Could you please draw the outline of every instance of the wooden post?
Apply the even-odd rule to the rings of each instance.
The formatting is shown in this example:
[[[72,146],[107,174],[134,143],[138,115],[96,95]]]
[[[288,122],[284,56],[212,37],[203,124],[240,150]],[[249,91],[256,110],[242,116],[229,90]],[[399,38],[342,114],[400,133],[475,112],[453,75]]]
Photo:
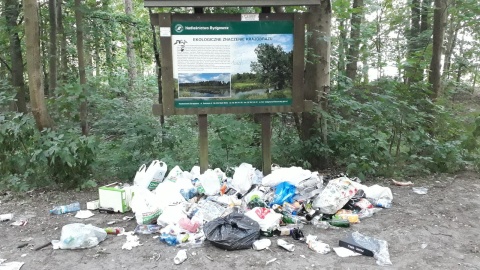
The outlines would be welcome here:
[[[271,167],[272,163],[271,158],[271,138],[272,134],[271,123],[271,114],[269,113],[265,113],[259,115],[261,119],[262,135],[262,140],[261,138],[262,146],[262,159],[263,175],[267,175],[271,173]]]
[[[208,127],[207,114],[200,114],[198,115],[199,137],[199,147],[200,165],[200,169],[201,173],[204,173],[208,168]]]

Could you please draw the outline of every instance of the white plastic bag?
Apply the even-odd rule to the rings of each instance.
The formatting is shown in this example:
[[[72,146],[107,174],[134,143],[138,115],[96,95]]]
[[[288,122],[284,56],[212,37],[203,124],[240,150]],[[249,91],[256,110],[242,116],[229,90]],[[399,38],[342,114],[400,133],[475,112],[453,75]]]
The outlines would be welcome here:
[[[258,223],[260,227],[260,229],[265,231],[271,229],[277,228],[282,217],[282,215],[272,210],[267,208],[256,207],[245,213],[245,215]],[[268,211],[269,211],[266,215],[262,216],[263,213],[264,215],[265,208],[267,212]],[[261,213],[260,215],[257,213]]]
[[[163,161],[155,160],[154,160],[147,169],[145,174],[147,179],[149,180],[148,186],[147,186],[149,190],[151,190],[155,189],[158,185],[158,184],[162,182],[165,177],[165,175],[167,171],[167,166]]]
[[[157,222],[158,225],[165,227],[168,225],[178,225],[180,219],[185,218],[187,218],[187,216],[184,212],[184,207],[181,205],[176,205],[174,206],[168,206],[164,208],[162,214],[158,217]]]
[[[312,172],[308,170],[304,170],[304,169],[300,167],[295,167],[293,166],[289,168],[279,168],[275,170],[270,174],[266,176],[262,179],[262,185],[272,187],[276,186],[283,182],[287,182],[297,187],[302,180],[308,179],[312,176]]]
[[[217,195],[220,191],[221,185],[219,180],[219,176],[213,170],[209,169],[208,170],[203,173],[205,174],[200,175],[199,180],[202,186],[205,191],[205,195],[210,196]]]
[[[136,220],[139,225],[144,225],[151,224],[156,221],[158,217],[162,212],[161,208],[157,202],[154,194],[148,190],[143,188],[136,188],[130,205],[132,210],[135,214]]]
[[[62,227],[61,236],[60,240],[53,240],[52,243],[54,249],[79,249],[95,247],[101,242],[105,240],[107,236],[105,230],[91,225],[87,225],[80,223],[74,223],[72,224],[68,224]]]
[[[311,205],[315,208],[319,208],[322,213],[329,214],[334,214],[340,209],[356,194],[358,190],[351,180],[346,177],[341,177],[329,181],[327,185],[317,198],[316,197]]]
[[[146,178],[146,172],[147,168],[145,164],[142,164],[139,169],[138,169],[134,179],[134,185],[137,186],[146,188],[148,187],[148,183],[145,181],[149,181]]]
[[[153,193],[155,196],[155,200],[158,206],[160,206],[162,209],[167,206],[179,204],[185,202],[185,199],[180,192],[181,187],[180,183],[168,181],[163,181],[165,182],[160,183],[157,187]]]
[[[251,164],[246,163],[242,163],[239,167],[236,168],[233,177],[231,184],[233,187],[235,189],[242,194],[246,193],[251,187],[252,186],[255,175],[255,170]]]
[[[376,200],[383,199],[385,199],[391,202],[393,199],[393,195],[391,189],[387,187],[383,187],[379,185],[375,184],[375,185],[369,187],[365,189],[364,190],[366,197],[369,198]]]
[[[177,181],[177,178],[181,177],[181,176],[183,172],[177,164],[170,172],[169,172],[167,177],[166,177],[164,181],[168,181],[175,182]]]

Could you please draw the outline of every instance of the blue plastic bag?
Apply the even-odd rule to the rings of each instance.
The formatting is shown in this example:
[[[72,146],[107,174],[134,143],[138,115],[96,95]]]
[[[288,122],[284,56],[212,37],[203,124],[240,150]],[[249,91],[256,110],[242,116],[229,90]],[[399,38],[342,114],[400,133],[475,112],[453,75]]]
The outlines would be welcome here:
[[[274,204],[283,205],[284,202],[293,203],[293,197],[295,196],[296,188],[295,186],[287,182],[282,182],[275,187],[275,194],[272,202],[272,206]]]

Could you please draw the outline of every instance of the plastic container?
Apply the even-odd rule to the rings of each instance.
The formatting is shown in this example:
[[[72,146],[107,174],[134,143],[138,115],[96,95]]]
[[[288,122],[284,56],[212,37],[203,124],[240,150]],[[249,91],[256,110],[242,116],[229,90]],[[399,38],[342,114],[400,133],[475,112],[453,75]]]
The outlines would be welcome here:
[[[390,200],[386,199],[380,199],[376,200],[374,204],[376,207],[385,208],[391,208],[392,206],[392,202]]]
[[[278,239],[277,241],[277,245],[278,245],[287,250],[291,252],[293,252],[295,249],[295,245],[293,244],[291,244],[282,239]]]
[[[57,206],[54,208],[50,210],[50,214],[53,214],[58,215],[72,212],[76,212],[80,210],[80,203],[78,202],[76,202],[71,204],[62,206]]]
[[[179,251],[178,252],[174,259],[174,263],[177,265],[183,263],[187,258],[187,254],[185,249],[183,249]]]
[[[181,218],[179,221],[179,225],[181,228],[186,230],[192,233],[198,232],[197,231],[200,225],[197,221],[193,221],[187,218]]]

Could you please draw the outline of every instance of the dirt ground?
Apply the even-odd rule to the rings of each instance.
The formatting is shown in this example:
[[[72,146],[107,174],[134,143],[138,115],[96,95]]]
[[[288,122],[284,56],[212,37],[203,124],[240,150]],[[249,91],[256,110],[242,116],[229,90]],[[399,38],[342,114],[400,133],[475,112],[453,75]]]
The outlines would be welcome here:
[[[136,227],[136,220],[122,221],[122,217],[133,214],[104,214],[96,212],[94,216],[86,220],[78,220],[70,214],[58,216],[49,215],[48,211],[53,205],[64,204],[79,200],[84,208],[87,201],[97,199],[98,195],[96,190],[85,192],[51,192],[34,191],[24,195],[0,194],[0,214],[15,213],[15,219],[27,217],[28,223],[24,226],[11,226],[12,221],[0,222],[0,259],[7,259],[7,262],[17,261],[26,262],[21,269],[163,269],[342,269],[365,269],[380,268],[371,257],[362,256],[343,258],[338,257],[333,251],[326,255],[318,254],[309,249],[306,244],[285,236],[281,238],[296,244],[294,253],[284,250],[276,245],[276,237],[273,238],[271,250],[256,251],[252,250],[226,251],[217,248],[206,242],[203,247],[187,249],[188,258],[182,265],[174,265],[173,260],[179,249],[159,242],[150,235],[139,235],[142,245],[129,251],[120,249],[126,240],[125,236],[110,236],[97,247],[84,250],[54,250],[50,246],[35,252],[33,249],[54,239],[59,239],[62,225],[78,222],[90,223],[99,227],[108,227],[107,222],[117,220],[116,226],[125,227],[128,232]],[[465,172],[454,176],[433,176],[421,179],[410,179],[418,186],[429,187],[427,195],[419,195],[413,192],[411,187],[398,187],[385,180],[376,183],[391,188],[394,194],[393,208],[383,210],[355,225],[337,230],[321,230],[306,224],[303,230],[304,234],[314,234],[332,247],[338,247],[338,240],[344,237],[349,232],[355,231],[387,241],[393,269],[480,269],[480,188],[479,173]],[[278,259],[267,266],[266,262],[274,258]],[[17,247],[25,243],[29,244],[22,248]],[[367,186],[374,182],[365,182]]]

